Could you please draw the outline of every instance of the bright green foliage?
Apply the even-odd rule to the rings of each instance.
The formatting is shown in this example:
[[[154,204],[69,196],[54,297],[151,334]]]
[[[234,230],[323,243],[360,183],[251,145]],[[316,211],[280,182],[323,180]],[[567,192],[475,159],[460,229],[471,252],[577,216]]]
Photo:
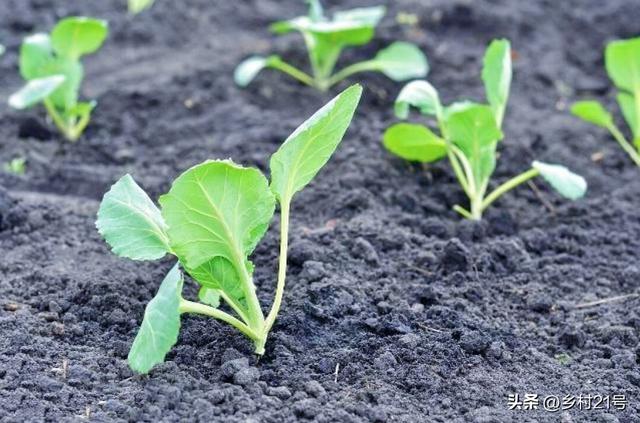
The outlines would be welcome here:
[[[362,92],[361,86],[352,86],[323,107],[297,129],[270,158],[271,184],[258,169],[242,167],[229,160],[218,161],[210,160],[188,169],[174,181],[168,193],[160,197],[160,210],[128,174],[122,177],[104,197],[99,209],[96,226],[116,255],[138,260],[157,259],[168,253],[177,257],[180,266],[200,285],[197,302],[182,298],[182,276],[177,264],[162,284],[156,296],[147,307],[142,325],[129,355],[130,366],[137,372],[147,373],[153,365],[163,361],[166,354],[176,341],[182,313],[195,313],[210,316],[230,324],[254,342],[256,353],[263,354],[266,340],[280,308],[285,285],[288,242],[289,210],[294,194],[306,186],[326,163],[342,139],[351,121]],[[280,205],[280,227],[281,239],[278,275],[274,302],[267,317],[263,314],[253,282],[253,265],[248,258],[266,232],[274,214],[276,202]],[[219,309],[222,299],[231,312]]]
[[[334,74],[334,70],[343,48],[364,45],[370,42],[374,35],[376,26],[383,17],[386,10],[383,6],[359,8],[334,13],[333,18],[328,18],[318,0],[309,0],[309,14],[289,20],[276,22],[269,27],[275,34],[284,34],[294,31],[299,32],[305,41],[311,64],[311,75],[285,62],[278,56],[261,57],[257,56],[250,57],[241,63],[236,69],[234,76],[237,85],[243,87],[249,84],[263,68],[272,68],[284,72],[304,83],[325,92],[335,84],[356,73],[367,71],[381,72],[393,80],[400,81],[426,76],[428,69],[428,63],[423,53],[413,44],[397,41],[381,51],[372,59],[350,65]]]
[[[159,210],[145,192],[135,182],[131,176],[127,174],[120,179],[105,195],[98,213],[97,228],[100,233],[111,246],[114,254],[135,260],[153,260],[161,258],[171,251],[166,225]]]
[[[129,13],[130,13],[135,15],[152,6],[155,0],[128,0],[128,7]]]
[[[3,167],[6,172],[11,173],[17,175],[23,175],[26,170],[26,157],[16,157],[9,161],[10,162],[5,163]]]
[[[177,341],[180,325],[180,304],[182,295],[183,278],[177,262],[162,282],[156,295],[147,305],[141,326],[128,355],[128,361],[131,368],[138,373],[147,373],[155,365],[163,362],[166,354]]]
[[[309,119],[308,124],[298,128],[287,139],[276,153],[270,159],[271,178],[271,189],[278,199],[282,201],[289,201],[295,193],[304,188],[327,162],[337,147],[349,125],[360,97],[361,87],[353,86],[328,103]],[[317,142],[324,137],[323,142]]]
[[[493,110],[498,127],[501,126],[508,99],[512,76],[512,69],[510,43],[506,40],[496,40],[490,44],[485,54],[482,75],[482,79],[484,83],[487,100]]]
[[[560,194],[566,198],[575,199],[582,197],[586,190],[586,183],[583,178],[570,172],[565,167],[534,162],[531,169],[506,181],[491,192],[487,193],[492,175],[496,166],[498,144],[503,138],[501,127],[508,99],[512,75],[510,46],[508,40],[495,40],[489,45],[484,58],[482,75],[488,105],[466,101],[455,102],[445,107],[441,103],[438,93],[433,86],[426,81],[412,81],[402,89],[395,102],[395,114],[402,119],[408,119],[410,107],[416,107],[423,115],[435,118],[440,133],[436,134],[426,126],[404,123],[395,124],[386,130],[383,139],[384,146],[392,153],[407,160],[429,163],[447,157],[462,188],[469,199],[470,210],[455,204],[454,209],[468,219],[480,220],[485,209],[503,194],[530,179],[540,175]]]
[[[99,50],[109,32],[106,21],[82,17],[71,17],[60,20],[50,34],[40,33],[25,38],[20,49],[20,73],[27,83],[23,88],[9,98],[9,104],[14,108],[23,109],[39,103],[43,104],[55,124],[68,140],[73,141],[78,139],[90,121],[91,112],[95,106],[95,102],[79,102],[79,92],[84,74],[81,57]]]
[[[571,109],[572,114],[588,122],[607,129],[636,165],[640,166],[640,38],[615,41],[608,44],[605,51],[605,63],[607,72],[609,76],[619,90],[617,100],[623,116],[629,127],[632,138],[631,143],[616,125],[610,113],[599,103],[595,101],[581,101],[574,104]]]
[[[574,104],[571,109],[571,112],[582,119],[593,124],[606,128],[613,124],[613,119],[610,113],[597,101],[582,101]]]
[[[399,123],[387,129],[384,135],[383,140],[384,146],[394,154],[406,160],[415,161],[426,163],[433,162],[441,159],[447,155],[447,149],[445,141],[436,135],[426,126],[406,123]]]

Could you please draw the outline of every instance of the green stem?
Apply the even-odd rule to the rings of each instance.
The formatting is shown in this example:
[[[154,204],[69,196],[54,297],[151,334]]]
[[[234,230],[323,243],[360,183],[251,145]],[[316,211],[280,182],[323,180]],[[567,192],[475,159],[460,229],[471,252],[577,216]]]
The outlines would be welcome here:
[[[249,338],[255,341],[259,341],[260,337],[255,331],[239,320],[225,312],[207,305],[183,299],[181,299],[179,309],[180,313],[192,313],[204,315],[212,317],[222,321],[231,325],[237,329]]]
[[[612,124],[608,128],[610,132],[619,144],[623,149],[630,157],[636,165],[640,167],[640,153],[636,151],[634,147],[628,142],[624,136],[616,126]]]
[[[453,210],[457,212],[467,219],[474,220],[474,219],[471,213],[462,207],[456,204],[456,205],[453,206]]]
[[[247,270],[244,260],[237,260],[236,264],[236,268],[241,269],[241,275],[240,275],[245,293],[248,311],[248,325],[254,330],[260,330],[264,325],[264,317],[256,292],[252,279]]]
[[[71,141],[75,141],[81,136],[84,131],[90,120],[90,113],[87,113],[81,117],[72,130],[72,135],[73,139],[71,139]]]
[[[240,305],[234,300],[225,293],[224,291],[220,290],[220,295],[225,302],[236,312],[245,323],[249,322],[249,319],[247,315]]]
[[[55,125],[66,138],[71,141],[76,141],[77,137],[74,138],[73,132],[66,121],[61,117],[56,108],[53,104],[50,99],[46,98],[43,102],[47,111],[49,115],[52,119]]]
[[[466,178],[465,174],[462,169],[459,160],[451,148],[447,148],[447,155],[456,176],[465,193],[469,197],[473,196],[472,195],[469,189],[469,185]]]
[[[352,75],[356,73],[368,71],[374,71],[378,70],[378,68],[375,61],[369,60],[350,65],[344,68],[332,76],[328,81],[328,87],[330,87]]]
[[[266,319],[264,327],[264,338],[266,338],[277,317],[281,304],[284,292],[287,267],[288,235],[290,206],[290,198],[288,197],[281,201],[280,237],[279,265],[277,283],[274,301],[270,311]]]
[[[536,169],[532,168],[510,179],[502,184],[498,187],[486,197],[482,203],[482,211],[487,210],[485,209],[501,196],[512,189],[525,182],[539,175],[540,172]]]
[[[307,85],[312,86],[316,86],[314,79],[308,74],[285,62],[279,58],[275,57],[269,61],[269,67],[279,70],[289,75]]]

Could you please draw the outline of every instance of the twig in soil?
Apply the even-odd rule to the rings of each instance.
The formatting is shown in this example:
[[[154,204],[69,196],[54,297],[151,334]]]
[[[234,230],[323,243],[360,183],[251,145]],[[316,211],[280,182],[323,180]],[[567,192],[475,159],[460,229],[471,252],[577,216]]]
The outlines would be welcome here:
[[[545,198],[536,185],[533,181],[528,181],[528,184],[536,196],[539,200],[549,211],[552,215],[556,215],[556,210],[550,202]]]
[[[62,379],[66,380],[68,371],[68,358],[67,360],[66,358],[62,360],[62,364],[61,367],[55,367],[51,369],[51,371],[56,373],[60,373],[62,377]]]
[[[444,331],[437,329],[434,328],[421,323],[417,323],[417,326],[425,330],[426,330],[438,333],[444,333]]]
[[[427,271],[427,270],[413,265],[405,262],[404,264],[410,269],[415,271],[426,276],[432,276],[433,274],[433,272]]]
[[[578,304],[573,308],[580,309],[587,308],[604,304],[613,302],[622,301],[632,298],[640,297],[640,294],[636,293],[631,293],[633,294],[629,294],[613,297],[607,298],[599,300]]]
[[[339,369],[341,364],[337,363],[335,368],[334,375],[334,383],[337,383]]]

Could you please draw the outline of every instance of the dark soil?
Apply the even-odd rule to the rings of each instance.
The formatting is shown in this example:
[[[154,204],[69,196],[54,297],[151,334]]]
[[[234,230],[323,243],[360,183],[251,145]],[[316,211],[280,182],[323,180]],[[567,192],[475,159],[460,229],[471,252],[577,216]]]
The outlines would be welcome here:
[[[248,54],[275,51],[299,64],[306,57],[298,36],[272,38],[265,29],[270,21],[304,13],[305,6],[298,0],[184,1],[159,0],[151,10],[133,18],[125,14],[125,0],[1,0],[0,40],[9,49],[0,59],[0,98],[4,99],[21,84],[16,69],[20,39],[34,31],[47,30],[63,15],[85,14],[110,20],[111,32],[106,48],[88,59],[84,96],[100,101],[85,137],[75,145],[63,142],[46,122],[40,108],[22,114],[0,105],[0,162],[25,154],[28,160],[26,176],[0,175],[0,420],[4,422],[126,421],[279,422],[640,422],[640,300],[636,296],[584,307],[579,304],[640,292],[640,172],[604,132],[570,117],[566,107],[578,96],[596,97],[614,106],[614,94],[603,70],[602,50],[608,40],[637,35],[640,12],[636,0],[477,0],[389,1],[389,12],[371,45],[345,52],[344,62],[367,58],[394,39],[417,42],[428,55],[433,69],[429,77],[447,102],[465,96],[481,100],[480,63],[485,45],[494,37],[511,38],[516,53],[514,85],[495,183],[525,169],[533,158],[562,163],[586,176],[591,188],[586,199],[569,204],[538,183],[538,193],[526,186],[502,198],[479,225],[461,220],[450,207],[464,200],[446,162],[424,170],[387,155],[380,143],[381,131],[394,121],[391,104],[401,86],[375,74],[360,77],[367,89],[351,129],[331,162],[294,203],[289,277],[284,307],[264,354],[258,362],[249,343],[237,332],[210,319],[186,316],[178,343],[164,363],[142,378],[130,372],[125,359],[146,305],[171,263],[138,263],[112,255],[93,227],[99,198],[118,177],[128,171],[156,198],[180,172],[206,159],[232,157],[238,162],[266,169],[268,157],[297,125],[329,99],[273,71],[264,73],[248,90],[232,85],[232,68]],[[625,394],[629,403],[626,410],[509,411],[508,394],[546,395]],[[272,230],[254,254],[262,304],[269,305],[275,281],[277,234]],[[401,11],[417,14],[421,23],[413,27],[396,24],[394,17]],[[364,0],[326,2],[330,8],[372,4]]]

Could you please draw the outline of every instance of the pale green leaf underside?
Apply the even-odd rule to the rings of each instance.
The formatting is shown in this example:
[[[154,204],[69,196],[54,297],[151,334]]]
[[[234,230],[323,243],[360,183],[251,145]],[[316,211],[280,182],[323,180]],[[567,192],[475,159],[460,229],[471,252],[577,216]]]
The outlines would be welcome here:
[[[148,8],[152,6],[154,2],[154,0],[128,0],[128,11],[132,14],[137,14]]]
[[[413,44],[405,42],[396,42],[380,51],[379,51],[373,60],[376,68],[390,78],[396,81],[403,81],[408,79],[425,77],[429,69],[427,60],[425,56],[418,47]]]
[[[201,302],[215,308],[219,307],[220,303],[220,291],[216,289],[209,288],[202,286],[198,293],[198,297]]]
[[[441,159],[447,155],[446,142],[437,136],[425,126],[405,123],[400,123],[392,126],[386,130],[383,139],[384,146],[392,153],[406,160],[422,162],[432,162]]]
[[[128,355],[128,361],[130,368],[139,373],[148,373],[154,365],[161,363],[173,345],[177,342],[180,325],[180,304],[183,279],[177,262],[162,282],[156,296],[146,305],[143,321]]]
[[[246,59],[237,66],[234,72],[234,80],[237,85],[241,87],[246,87],[258,74],[261,70],[268,66],[269,59],[261,56],[254,56]]]
[[[42,101],[49,96],[65,82],[65,77],[62,75],[55,75],[47,77],[30,80],[23,88],[9,97],[8,104],[12,107],[18,109],[24,109],[29,107]]]
[[[560,165],[547,164],[542,162],[534,161],[531,166],[538,170],[543,178],[562,196],[571,200],[576,200],[583,197],[587,189],[587,182],[583,177],[572,172],[565,167]]]
[[[270,161],[271,177],[271,189],[281,201],[289,201],[294,194],[306,186],[326,163],[335,150],[342,139],[351,121],[363,90],[360,85],[354,85],[344,91],[324,106],[295,130],[272,156]]]
[[[168,232],[172,249],[187,269],[195,269],[216,257],[221,257],[230,262],[238,273],[245,272],[246,260],[264,234],[273,215],[275,207],[275,200],[262,173],[256,169],[242,167],[230,161],[208,161],[191,168],[177,178],[168,193],[160,198],[163,216],[169,228]]]
[[[150,260],[162,258],[170,249],[166,231],[167,229],[159,210],[144,191],[136,183],[131,176],[127,174],[117,181],[104,196],[99,209],[96,227],[116,255],[136,260]]]
[[[573,104],[571,108],[571,113],[576,116],[585,121],[605,128],[610,126],[614,123],[611,115],[598,101],[581,101]]]
[[[423,115],[440,115],[442,108],[438,93],[432,85],[426,81],[412,81],[403,87],[398,96],[395,103],[395,113],[398,118],[405,119],[409,117],[409,108],[412,106],[418,108]]]
[[[487,99],[493,111],[500,127],[508,99],[512,76],[511,50],[509,41],[503,39],[501,40],[494,40],[487,49],[484,57],[484,61],[482,73],[482,79],[484,83]]]

